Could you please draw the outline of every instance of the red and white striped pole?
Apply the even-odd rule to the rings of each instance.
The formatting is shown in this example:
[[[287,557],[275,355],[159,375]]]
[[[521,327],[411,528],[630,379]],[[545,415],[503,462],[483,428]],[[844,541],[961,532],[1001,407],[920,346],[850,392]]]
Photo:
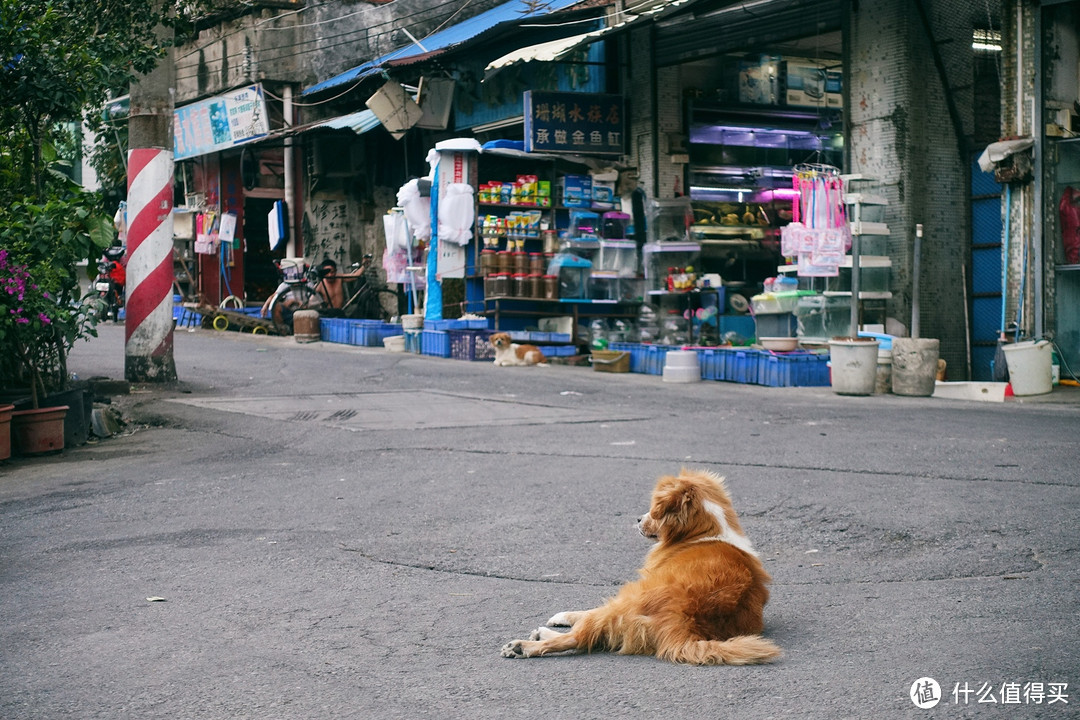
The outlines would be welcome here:
[[[174,277],[173,256],[173,153],[160,148],[132,148],[129,153],[128,174],[128,219],[125,318],[125,376],[131,382],[170,382],[177,380],[173,350],[172,286]]]

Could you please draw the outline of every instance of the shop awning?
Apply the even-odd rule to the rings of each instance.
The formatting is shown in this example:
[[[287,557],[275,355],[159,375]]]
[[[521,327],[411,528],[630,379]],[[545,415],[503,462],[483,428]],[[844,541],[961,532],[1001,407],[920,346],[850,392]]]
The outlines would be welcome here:
[[[618,23],[598,30],[548,42],[528,46],[511,52],[489,63],[485,69],[485,79],[492,77],[500,70],[517,64],[536,61],[549,62],[560,60],[586,45],[599,41],[687,8],[693,4],[696,0],[669,0],[653,3],[650,7],[645,3],[635,4],[635,8],[624,11],[622,15],[625,19]]]
[[[406,64],[432,57],[503,24],[512,25],[527,19],[540,17],[576,4],[581,0],[552,0],[539,4],[532,0],[512,0],[423,38],[414,43],[357,66],[345,72],[304,89],[301,94],[306,96],[379,74],[384,67],[396,64]]]
[[[489,63],[485,69],[485,79],[489,78],[500,70],[517,64],[535,61],[549,62],[558,60],[572,53],[578,48],[599,39],[607,31],[604,29],[525,47],[511,52]]]

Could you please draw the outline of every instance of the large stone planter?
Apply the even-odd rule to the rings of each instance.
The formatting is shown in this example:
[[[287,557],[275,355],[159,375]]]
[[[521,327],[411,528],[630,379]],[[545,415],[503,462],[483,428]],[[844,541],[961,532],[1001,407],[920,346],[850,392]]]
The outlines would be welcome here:
[[[64,450],[64,421],[68,410],[67,406],[52,407],[13,411],[11,421],[11,434],[15,453],[22,455],[33,455]]]
[[[928,397],[932,396],[935,390],[939,353],[939,339],[894,338],[892,345],[892,392],[898,395]]]

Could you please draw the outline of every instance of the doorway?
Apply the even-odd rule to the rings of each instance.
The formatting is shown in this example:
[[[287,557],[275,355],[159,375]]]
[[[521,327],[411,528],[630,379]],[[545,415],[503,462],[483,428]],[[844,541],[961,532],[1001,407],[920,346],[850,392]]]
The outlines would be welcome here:
[[[273,292],[279,283],[278,271],[274,261],[284,257],[285,244],[281,243],[277,250],[270,250],[269,233],[269,215],[273,208],[275,200],[270,198],[261,198],[247,197],[244,201],[244,212],[243,229],[246,246],[244,258],[245,270],[245,278],[244,293],[249,302],[256,301],[261,302]]]

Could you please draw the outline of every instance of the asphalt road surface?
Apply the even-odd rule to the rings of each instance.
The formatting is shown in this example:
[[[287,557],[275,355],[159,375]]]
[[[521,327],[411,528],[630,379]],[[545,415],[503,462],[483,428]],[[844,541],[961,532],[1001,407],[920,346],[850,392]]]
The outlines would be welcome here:
[[[130,423],[121,435],[49,456],[0,462],[0,718],[597,718],[1075,718],[1080,704],[1080,402],[984,403],[890,396],[842,397],[825,388],[769,388],[726,383],[672,384],[652,376],[601,373],[579,367],[506,368],[368,349],[201,330],[176,333],[177,386],[141,386],[114,400]],[[557,611],[593,607],[633,576],[650,544],[634,530],[656,478],[685,466],[708,468],[725,475],[744,526],[774,579],[765,633],[786,651],[779,663],[753,667],[686,667],[650,658],[600,654],[513,660],[500,657],[500,646],[531,631]],[[74,351],[70,368],[81,376],[123,377],[123,328],[112,326]]]

